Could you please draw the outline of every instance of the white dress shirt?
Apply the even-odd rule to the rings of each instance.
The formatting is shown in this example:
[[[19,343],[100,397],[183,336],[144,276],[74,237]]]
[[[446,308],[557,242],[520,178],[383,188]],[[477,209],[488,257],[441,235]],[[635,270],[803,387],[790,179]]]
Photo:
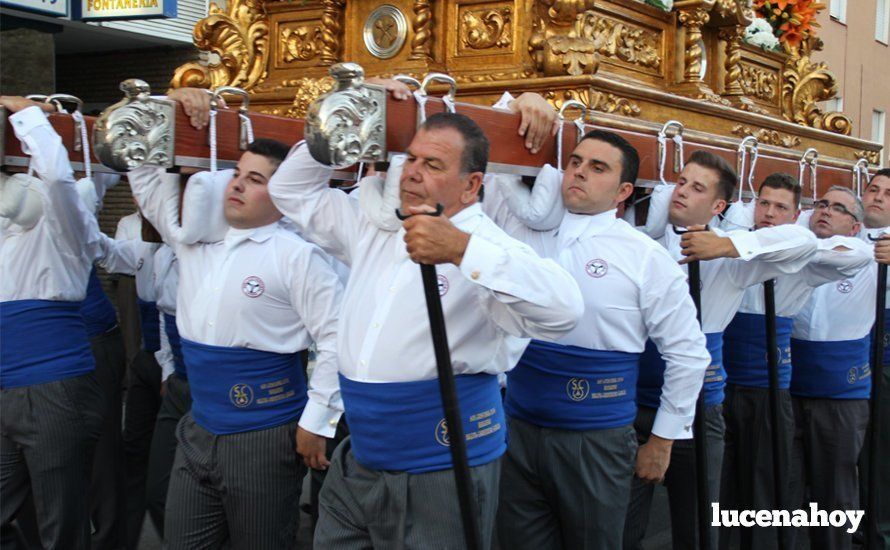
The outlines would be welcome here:
[[[121,218],[118,222],[114,236],[114,240],[141,240],[141,216],[137,211]]]
[[[436,379],[436,364],[419,265],[410,260],[404,242],[404,228],[395,232],[378,229],[362,214],[358,201],[337,190],[327,188],[332,170],[313,160],[304,144],[297,144],[269,182],[269,192],[278,208],[295,222],[300,233],[351,267],[338,328],[340,374],[360,382],[403,382]],[[583,310],[580,293],[574,279],[553,261],[540,258],[527,246],[509,237],[486,216],[479,205],[472,205],[452,216],[451,223],[471,236],[460,266],[445,264],[436,266],[455,374],[499,373],[512,369],[531,337],[555,340],[573,330]]]
[[[0,301],[35,299],[63,301],[80,301],[85,298],[88,279],[99,244],[99,231],[96,219],[84,206],[75,188],[75,180],[63,142],[39,107],[29,107],[11,115],[8,119],[21,143],[24,152],[31,155],[31,165],[44,184],[41,189],[43,196],[44,213],[35,226],[25,232],[17,224],[0,229]]]
[[[168,376],[175,371],[175,361],[166,331],[166,322],[164,315],[176,316],[176,298],[178,290],[178,263],[171,247],[162,243],[155,253],[153,263],[154,286],[157,298],[156,304],[161,315],[161,348],[155,354],[155,358],[162,369],[162,379],[166,380]]]
[[[581,289],[586,311],[573,331],[553,341],[563,344],[598,350],[642,353],[649,338],[656,344],[666,363],[661,400],[652,432],[666,439],[683,439],[691,436],[685,427],[691,424],[705,372],[711,362],[704,335],[698,326],[695,307],[689,295],[685,274],[660,245],[617,217],[615,209],[595,215],[565,214],[558,230],[534,231],[518,221],[508,208],[497,179],[493,178],[487,187],[483,206],[487,213],[512,236],[528,244],[543,257],[552,258],[571,274]]]
[[[177,327],[182,338],[205,344],[226,347],[241,347],[277,353],[291,353],[307,348],[314,340],[317,347],[317,363],[309,383],[309,400],[299,425],[316,434],[333,437],[342,408],[337,377],[336,348],[336,330],[342,288],[325,255],[278,222],[251,229],[230,228],[222,242],[185,244],[178,240],[178,179],[170,178],[159,167],[145,166],[129,173],[131,186],[143,213],[174,251],[179,263],[179,281],[177,299]]]

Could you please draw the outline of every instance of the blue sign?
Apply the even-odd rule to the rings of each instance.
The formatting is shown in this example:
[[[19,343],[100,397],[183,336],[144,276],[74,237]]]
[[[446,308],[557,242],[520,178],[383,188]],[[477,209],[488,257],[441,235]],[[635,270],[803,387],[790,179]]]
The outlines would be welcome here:
[[[52,16],[61,17],[67,17],[69,14],[69,0],[0,0],[0,6],[30,11]]]

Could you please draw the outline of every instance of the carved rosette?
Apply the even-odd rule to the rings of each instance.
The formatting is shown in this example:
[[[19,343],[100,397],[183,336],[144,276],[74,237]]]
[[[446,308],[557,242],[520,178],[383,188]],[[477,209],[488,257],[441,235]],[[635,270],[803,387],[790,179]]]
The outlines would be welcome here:
[[[279,38],[279,49],[281,53],[281,60],[286,63],[290,63],[296,61],[308,61],[318,56],[323,48],[323,32],[321,27],[317,25],[305,25],[294,28],[288,27],[282,29]]]
[[[684,82],[701,82],[702,60],[703,52],[701,47],[702,29],[710,19],[710,15],[706,7],[697,7],[679,12],[678,19],[685,30]]]
[[[782,88],[782,114],[785,119],[796,123],[845,135],[850,135],[852,128],[852,120],[841,112],[826,113],[817,107],[817,102],[824,101],[835,97],[837,90],[837,82],[833,74],[824,63],[815,63],[811,61],[812,50],[820,50],[822,46],[821,39],[811,39],[803,42],[799,48],[792,50],[785,64],[783,74],[784,80]]]
[[[467,10],[463,12],[460,23],[461,28],[459,34],[462,48],[481,50],[492,48],[508,48],[512,43],[512,10],[509,6],[496,9],[474,10]]]
[[[265,78],[269,37],[269,27],[262,0],[229,0],[225,12],[214,3],[210,3],[207,17],[197,22],[193,34],[194,43],[198,49],[217,55],[218,60],[208,64],[193,62],[186,63],[177,68],[171,81],[171,88],[188,87],[213,88],[224,86],[235,86],[249,91]]]
[[[414,16],[412,22],[413,37],[411,41],[411,53],[408,59],[421,60],[431,60],[432,24],[433,15],[430,0],[415,0],[413,4],[413,12]]]
[[[152,98],[150,87],[143,80],[131,79],[121,83],[120,89],[125,92],[125,98],[103,111],[94,124],[92,140],[95,154],[104,165],[121,172],[132,170],[146,164],[154,164],[168,168],[172,166],[174,154],[175,102],[166,100]]]
[[[320,60],[322,65],[331,65],[339,61],[341,45],[342,25],[342,21],[345,4],[345,0],[326,0],[322,1],[323,9],[321,20],[322,27],[321,36],[322,50],[321,48]]]

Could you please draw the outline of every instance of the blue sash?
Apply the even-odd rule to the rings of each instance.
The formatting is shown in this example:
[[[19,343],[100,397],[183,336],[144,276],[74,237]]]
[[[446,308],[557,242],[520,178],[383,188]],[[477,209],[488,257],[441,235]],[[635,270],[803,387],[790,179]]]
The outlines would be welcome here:
[[[117,324],[116,312],[112,304],[106,295],[103,289],[94,265],[89,276],[86,295],[85,299],[81,302],[80,311],[86,326],[87,333],[89,338],[99,336],[113,329]]]
[[[637,401],[639,405],[655,409],[659,408],[665,367],[665,363],[653,342],[649,340],[641,357],[639,377],[637,387]],[[705,333],[707,348],[711,356],[711,364],[706,371],[703,388],[706,406],[715,405],[723,403],[726,374],[724,370],[722,357],[723,333]]]
[[[165,333],[171,348],[174,361],[174,371],[181,379],[188,380],[187,372],[182,350],[181,340],[176,323],[176,317],[172,315],[164,314],[165,328]]]
[[[640,354],[612,351],[603,351],[532,340],[518,364],[508,375],[505,410],[508,415],[539,426],[577,431],[613,428],[632,424],[636,415],[636,391]]]
[[[769,388],[769,383],[765,320],[765,314],[738,313],[724,332],[724,363],[729,383],[740,386],[760,388]],[[789,389],[791,377],[791,336],[793,324],[791,317],[776,317],[776,334],[779,357],[779,389]]]
[[[207,345],[181,338],[182,348],[189,375],[192,398],[192,414],[197,424],[214,434],[221,435],[272,428],[299,419],[307,401],[307,388],[300,353],[281,354],[244,348],[232,348]]]
[[[385,383],[370,383],[354,381],[340,375],[340,385],[350,432],[354,456],[359,463],[370,469],[419,473],[443,470],[452,468],[447,427],[444,420],[443,408],[437,380]],[[470,467],[486,464],[500,457],[506,451],[506,427],[497,377],[486,374],[456,376],[456,384]]]
[[[841,399],[866,399],[870,398],[871,380],[871,371],[869,363],[870,335],[860,339],[844,341],[812,341],[791,339],[793,371],[790,389],[792,395],[802,397]]]
[[[160,327],[159,312],[155,302],[151,302],[140,299],[137,299],[140,312],[140,317],[142,337],[142,344],[144,351],[153,352],[160,350]]]
[[[71,378],[91,372],[96,368],[83,319],[80,312],[80,302],[72,302],[41,300],[21,300],[0,302],[0,388],[22,387]]]

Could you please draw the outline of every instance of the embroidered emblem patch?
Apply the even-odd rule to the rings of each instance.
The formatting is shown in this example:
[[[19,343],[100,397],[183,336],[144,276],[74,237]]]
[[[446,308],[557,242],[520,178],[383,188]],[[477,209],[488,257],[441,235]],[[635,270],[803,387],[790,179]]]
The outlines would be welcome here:
[[[438,282],[438,291],[440,296],[444,296],[448,292],[450,285],[448,279],[443,274],[439,274],[437,278]]]
[[[264,283],[261,278],[254,276],[249,276],[242,282],[242,290],[245,295],[252,298],[256,298],[262,295],[265,289]]]
[[[234,384],[230,390],[229,396],[231,401],[236,407],[243,408],[249,406],[253,401],[253,390],[248,384]]]
[[[853,289],[853,283],[849,280],[845,279],[837,282],[837,290],[842,293],[847,294],[845,293],[850,293]]]
[[[572,378],[567,382],[566,390],[568,397],[574,401],[579,402],[587,398],[590,391],[590,385],[588,381],[581,378]]]
[[[450,446],[450,441],[447,424],[445,419],[440,420],[435,429],[435,437],[437,442],[441,445],[446,447]]]
[[[601,259],[593,259],[588,262],[585,267],[585,270],[588,275],[594,278],[600,278],[606,275],[608,271],[608,265],[606,261]]]

